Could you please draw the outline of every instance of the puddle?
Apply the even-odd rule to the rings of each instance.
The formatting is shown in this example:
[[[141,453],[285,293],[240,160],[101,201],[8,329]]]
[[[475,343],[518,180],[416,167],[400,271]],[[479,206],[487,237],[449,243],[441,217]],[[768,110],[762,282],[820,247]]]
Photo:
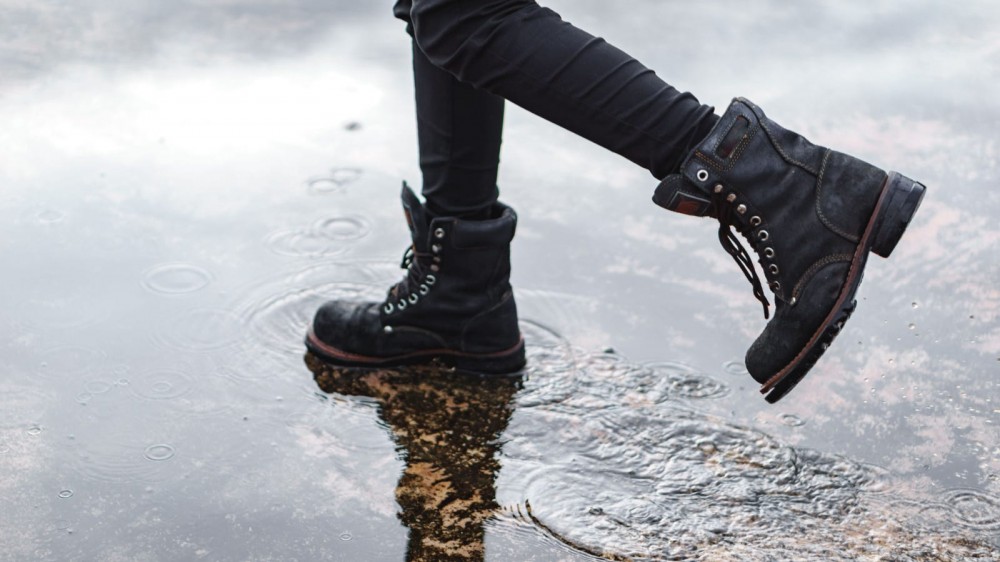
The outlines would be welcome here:
[[[303,337],[315,309],[328,299],[379,299],[403,274],[397,265],[408,236],[397,196],[401,179],[419,187],[409,39],[386,5],[343,0],[264,3],[249,11],[212,0],[197,8],[141,2],[126,10],[101,0],[85,5],[21,5],[8,19],[19,32],[0,42],[11,55],[0,62],[0,140],[5,157],[0,176],[0,264],[4,263],[0,353],[0,501],[5,556],[15,560],[315,560],[430,561],[757,560],[995,560],[1000,532],[1000,399],[994,377],[1000,360],[1000,234],[996,130],[998,84],[987,79],[1000,12],[928,6],[796,5],[781,15],[781,34],[760,34],[761,18],[741,18],[709,45],[700,36],[741,4],[686,5],[637,0],[626,10],[598,0],[550,0],[570,20],[631,48],[666,78],[720,108],[734,95],[748,95],[777,120],[821,142],[924,181],[930,187],[920,212],[890,260],[870,260],[854,317],[814,371],[777,407],[761,400],[741,358],[764,324],[758,303],[718,242],[715,223],[665,213],[648,202],[655,182],[643,171],[508,104],[500,190],[520,215],[511,271],[530,363],[518,377],[483,379],[435,368],[338,374],[303,365]],[[795,73],[803,57],[818,54],[824,64]],[[686,21],[664,40],[662,21]]]

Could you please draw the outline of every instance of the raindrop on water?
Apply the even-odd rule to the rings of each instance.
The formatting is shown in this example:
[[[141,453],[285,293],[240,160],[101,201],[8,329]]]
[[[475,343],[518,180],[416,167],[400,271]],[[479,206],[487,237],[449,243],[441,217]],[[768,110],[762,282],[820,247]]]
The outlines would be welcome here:
[[[58,495],[59,497],[63,499],[67,499],[73,496],[74,494],[73,490],[67,489],[63,489],[65,490],[60,491]]]
[[[353,538],[352,534],[348,532],[344,532],[339,535],[340,540],[345,541],[349,541],[353,539]]]
[[[791,427],[799,427],[804,426],[806,422],[797,416],[789,413],[780,414],[779,418],[784,425]]]
[[[174,448],[168,444],[155,444],[146,448],[144,454],[145,458],[152,461],[165,461],[170,459],[174,456],[175,452]]]
[[[144,288],[153,292],[164,294],[181,294],[195,292],[207,286],[213,279],[212,275],[206,270],[194,265],[181,263],[170,263],[155,266],[143,273],[141,283]]]
[[[35,424],[31,426],[25,431],[30,435],[35,436],[39,435],[42,431],[42,429],[40,425]]]

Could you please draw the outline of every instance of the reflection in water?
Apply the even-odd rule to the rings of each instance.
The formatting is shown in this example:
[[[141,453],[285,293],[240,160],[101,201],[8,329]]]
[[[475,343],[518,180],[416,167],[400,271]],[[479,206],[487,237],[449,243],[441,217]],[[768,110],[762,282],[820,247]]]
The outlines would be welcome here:
[[[406,464],[396,488],[396,498],[401,510],[399,517],[410,531],[406,558],[407,562],[481,561],[485,559],[484,523],[497,511],[495,481],[498,470],[499,435],[506,427],[513,409],[512,399],[521,382],[520,377],[483,377],[443,371],[433,367],[371,371],[331,368],[310,355],[306,355],[306,362],[323,392],[374,398],[379,406],[379,416],[390,429]]]

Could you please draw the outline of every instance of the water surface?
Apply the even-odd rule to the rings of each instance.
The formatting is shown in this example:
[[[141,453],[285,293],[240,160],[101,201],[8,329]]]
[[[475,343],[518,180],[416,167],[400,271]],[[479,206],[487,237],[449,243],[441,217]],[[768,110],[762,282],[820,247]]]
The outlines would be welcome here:
[[[512,273],[531,363],[516,377],[483,380],[432,368],[358,373],[325,370],[304,354],[301,337],[314,308],[330,297],[378,298],[395,279],[407,235],[396,198],[401,179],[418,182],[407,38],[382,3],[297,1],[289,3],[116,3],[92,0],[8,5],[0,18],[0,259],[0,393],[0,558],[15,560],[646,560],[691,559],[941,560],[994,559],[1000,533],[1000,242],[996,125],[1000,119],[1000,10],[985,2],[849,3],[821,6],[778,3],[551,2],[564,16],[635,54],[669,81],[722,108],[734,94],[750,97],[778,121],[819,141],[919,179],[930,187],[922,209],[891,260],[871,260],[854,317],[816,370],[778,406],[764,404],[740,360],[764,321],[745,281],[717,243],[714,224],[666,213],[648,202],[655,181],[628,163],[514,108],[509,108],[500,182],[503,198],[520,212]]]

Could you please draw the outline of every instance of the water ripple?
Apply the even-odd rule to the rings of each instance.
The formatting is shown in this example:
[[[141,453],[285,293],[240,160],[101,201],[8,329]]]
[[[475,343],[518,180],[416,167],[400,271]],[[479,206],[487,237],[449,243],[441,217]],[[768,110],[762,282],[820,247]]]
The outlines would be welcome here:
[[[945,503],[949,505],[957,524],[974,529],[987,530],[1000,530],[1000,499],[977,490],[961,489],[950,490],[945,495]]]
[[[143,287],[152,292],[169,295],[192,293],[204,288],[212,282],[213,278],[210,272],[197,266],[183,263],[168,263],[155,266],[144,272],[141,283]]]
[[[950,529],[949,517],[970,530],[992,530],[1000,525],[1000,504],[993,498],[976,491],[955,491],[948,497],[953,509],[933,511],[933,501],[914,499],[917,508],[909,517],[889,504],[902,493],[887,470],[819,451],[789,446],[756,429],[743,427],[691,408],[699,400],[724,394],[729,387],[681,364],[634,365],[617,355],[575,352],[572,364],[558,356],[558,346],[548,348],[554,359],[540,353],[522,392],[517,397],[516,415],[506,433],[503,454],[504,473],[497,493],[506,518],[523,528],[527,525],[576,551],[605,558],[650,560],[759,558],[764,559],[860,559],[895,555],[905,559],[919,559],[924,552],[954,552],[958,558],[989,555],[990,545]],[[787,424],[798,419],[790,415],[782,418]]]
[[[157,400],[168,400],[183,396],[191,391],[193,384],[193,376],[189,373],[177,370],[160,370],[139,375],[130,381],[130,387],[133,393],[140,397]]]
[[[342,192],[345,186],[358,180],[362,176],[363,170],[355,167],[342,167],[332,169],[329,174],[322,176],[312,178],[307,181],[308,191],[314,194],[324,194]]]
[[[171,347],[185,350],[200,351],[214,350],[230,346],[238,341],[242,335],[243,329],[239,318],[231,311],[220,309],[196,309],[187,311],[176,317],[168,325],[166,330],[157,336],[157,340]]]

